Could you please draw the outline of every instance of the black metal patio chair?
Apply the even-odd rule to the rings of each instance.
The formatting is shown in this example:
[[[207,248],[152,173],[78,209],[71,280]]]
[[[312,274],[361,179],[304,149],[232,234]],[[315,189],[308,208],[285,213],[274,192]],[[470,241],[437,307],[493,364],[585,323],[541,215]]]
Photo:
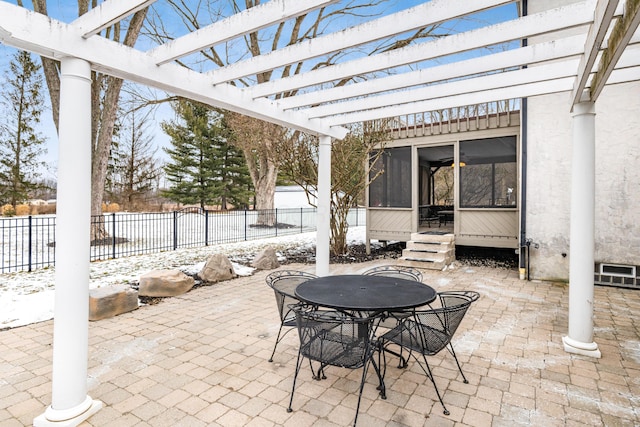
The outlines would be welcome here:
[[[376,344],[373,340],[377,318],[373,317],[355,317],[339,311],[318,311],[314,306],[300,304],[290,307],[296,315],[300,344],[289,405],[287,411],[292,413],[292,405],[296,382],[302,363],[305,358],[309,360],[314,379],[319,379],[326,366],[333,366],[351,369],[363,369],[359,388],[358,401],[353,425],[356,425],[361,398],[369,363],[373,364],[379,380],[378,390],[382,398],[386,398],[383,378],[380,370],[372,355],[377,349]],[[319,362],[318,374],[314,372],[312,362]]]
[[[453,357],[462,376],[464,383],[468,383],[454,350],[451,340],[472,303],[479,298],[479,293],[472,291],[451,291],[438,293],[441,307],[422,310],[416,310],[400,312],[401,316],[398,326],[384,334],[379,339],[381,353],[388,352],[397,355],[402,358],[401,354],[396,353],[388,348],[390,344],[395,344],[409,351],[409,357],[413,357],[433,384],[439,400],[443,408],[445,415],[449,415],[427,360],[427,356],[432,356],[437,354],[442,350],[446,348]],[[400,366],[406,367],[406,363]]]
[[[362,274],[367,275],[383,276],[395,278],[400,278],[410,280],[414,280],[418,282],[422,282],[423,278],[422,273],[417,269],[405,266],[395,265],[384,265],[375,267],[374,267],[363,272]]]
[[[417,269],[405,266],[395,265],[384,265],[371,268],[363,272],[364,275],[379,276],[394,278],[398,278],[417,281],[415,282],[422,282],[423,278],[422,273]],[[381,321],[380,326],[388,328],[396,327],[398,319],[402,316],[397,312],[395,318],[389,317]]]
[[[284,270],[271,273],[265,279],[267,284],[274,290],[280,321],[280,325],[276,340],[269,362],[272,362],[278,344],[291,329],[286,330],[284,334],[282,334],[283,327],[295,328],[296,324],[296,315],[290,310],[289,306],[300,302],[295,296],[295,290],[298,285],[306,281],[317,277],[316,275],[306,272],[290,270]]]

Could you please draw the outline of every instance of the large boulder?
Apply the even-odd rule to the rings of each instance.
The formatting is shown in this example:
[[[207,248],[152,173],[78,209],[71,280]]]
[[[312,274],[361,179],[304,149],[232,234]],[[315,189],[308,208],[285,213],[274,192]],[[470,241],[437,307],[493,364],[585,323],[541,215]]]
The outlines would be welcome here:
[[[268,247],[257,254],[252,262],[251,266],[259,270],[269,270],[274,269],[280,267],[280,264],[277,258],[276,252],[274,248]]]
[[[237,277],[232,265],[228,258],[221,254],[216,254],[209,256],[204,266],[198,274],[198,275],[203,281],[213,283],[228,280]]]
[[[155,270],[140,276],[139,291],[139,296],[160,297],[165,297],[181,295],[189,291],[195,284],[194,278],[189,276],[178,270]]]
[[[127,285],[116,285],[112,286],[106,286],[89,290],[89,320],[93,321],[113,317],[120,314],[134,310],[138,308],[138,292]]]

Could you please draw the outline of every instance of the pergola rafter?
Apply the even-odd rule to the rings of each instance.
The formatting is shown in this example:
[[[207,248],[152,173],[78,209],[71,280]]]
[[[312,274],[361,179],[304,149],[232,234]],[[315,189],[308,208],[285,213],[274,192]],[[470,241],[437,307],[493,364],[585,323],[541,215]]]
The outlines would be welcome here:
[[[490,88],[484,84],[491,79],[482,74],[513,72],[515,67],[529,67],[580,56],[580,63],[566,62],[567,72],[540,76],[538,80],[564,79],[574,75],[571,98],[574,103],[595,74],[596,62],[609,41],[606,36],[616,21],[622,22],[623,5],[613,0],[586,0],[538,13],[420,43],[411,44],[404,48],[351,60],[255,85],[240,89],[226,82],[296,63],[503,5],[513,0],[485,0],[470,2],[435,0],[392,14],[207,72],[198,72],[176,65],[172,61],[331,4],[338,0],[312,1],[272,0],[257,7],[245,10],[145,52],[123,46],[100,37],[100,30],[150,4],[152,0],[109,0],[69,24],[48,19],[5,2],[0,2],[0,36],[8,44],[54,58],[69,56],[87,59],[95,70],[209,104],[311,133],[340,137],[346,130],[325,127],[313,118],[326,117],[324,123],[349,124],[345,120],[365,120],[369,109],[371,119],[386,114],[413,114],[417,105],[442,105],[446,108],[461,106],[463,88],[468,91],[469,105],[479,92],[496,100],[498,93],[516,96],[530,92],[532,86],[524,79],[515,84],[509,79]],[[625,48],[638,42],[637,19],[628,19],[622,35],[604,70],[620,81],[634,78],[635,72],[618,64]],[[572,32],[564,38],[517,47],[513,42],[569,28]],[[637,55],[634,50],[625,61],[627,68],[640,65]],[[273,94],[294,92],[300,94],[275,101],[269,99]],[[334,83],[355,78],[353,83],[333,88]],[[495,46],[504,45],[507,50],[495,53]],[[476,54],[469,52],[487,48],[487,54]],[[565,90],[564,84],[550,86]],[[613,81],[597,78],[596,83]],[[359,97],[367,97],[367,103],[359,101]],[[538,67],[538,71],[557,68]],[[448,64],[437,64],[443,58]],[[526,84],[522,91],[516,87]]]
[[[121,21],[129,16],[155,2],[155,0],[111,0],[100,4],[75,20],[72,24],[82,29],[82,37],[87,38],[97,34],[102,30],[116,23]]]
[[[534,64],[552,59],[556,59],[579,55],[583,51],[585,38],[582,34],[555,41],[543,43],[536,46],[529,46],[513,51],[507,51],[495,53],[485,56],[462,60],[453,64],[437,65],[429,68],[381,77],[334,88],[308,92],[292,97],[283,98],[279,100],[279,105],[284,108],[293,108],[357,97],[433,83],[502,70],[512,69],[527,64]],[[251,88],[251,92],[255,97],[266,83]],[[424,49],[412,47],[418,53]],[[278,86],[276,82],[272,87]]]
[[[554,15],[549,11],[498,24],[445,37],[372,56],[362,58],[311,71],[298,75],[260,84],[250,89],[256,97],[321,84],[368,73],[399,67],[414,63],[442,58],[472,50],[494,46],[537,35],[563,29],[567,27],[585,26],[592,20],[592,15],[584,3],[578,3],[556,9]],[[548,53],[555,50],[553,43],[533,48],[539,52],[544,51]],[[547,59],[556,59],[566,54],[558,51],[558,56],[547,55]],[[514,49],[509,51],[513,55],[520,50]],[[528,65],[522,62],[518,65]],[[584,43],[580,51],[584,50]],[[430,67],[423,68],[430,71]]]
[[[627,8],[624,14],[613,28],[609,39],[610,45],[604,52],[590,88],[590,98],[595,100],[607,83],[609,75],[613,73],[618,61],[621,57],[631,39],[633,38],[640,24],[640,0],[627,0]]]
[[[286,19],[291,19],[319,8],[338,2],[339,0],[274,0],[246,10],[181,37],[150,50],[149,54],[155,58],[158,66],[196,52],[216,45],[281,22]]]
[[[211,105],[314,134],[330,135],[335,138],[343,138],[346,134],[346,129],[338,128],[323,128],[319,122],[312,120],[300,113],[283,111],[273,102],[267,99],[253,99],[239,89],[231,85],[212,85],[206,75],[187,69],[176,64],[168,64],[158,67],[153,58],[145,53],[101,37],[79,38],[78,29],[75,25],[53,21],[45,16],[5,2],[0,2],[0,16],[13,16],[9,22],[0,24],[11,35],[6,37],[13,45],[45,56],[59,59],[65,57],[83,58],[91,63],[93,69],[113,76],[143,84]],[[28,26],[19,25],[19,22],[29,22]]]
[[[477,0],[473,2],[451,2],[447,0],[431,0],[430,2],[340,31],[324,36],[311,39],[262,55],[232,64],[224,68],[209,72],[214,83],[219,83],[275,69],[279,67],[306,60],[371,42],[433,25],[486,9],[509,3],[513,0]]]

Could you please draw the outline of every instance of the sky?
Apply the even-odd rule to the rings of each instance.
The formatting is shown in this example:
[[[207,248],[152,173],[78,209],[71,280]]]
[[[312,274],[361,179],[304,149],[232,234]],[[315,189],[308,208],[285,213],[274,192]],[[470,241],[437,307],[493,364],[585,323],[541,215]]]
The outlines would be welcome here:
[[[48,95],[45,90],[46,108],[41,117],[41,123],[38,129],[41,135],[47,139],[46,152],[40,158],[48,165],[44,175],[55,179],[58,154],[57,133],[51,115],[48,99]],[[467,30],[480,25],[484,25],[488,22],[497,22],[514,17],[517,13],[515,3],[506,6],[484,12],[464,20],[457,21],[453,23],[448,23],[443,27],[452,32]],[[163,162],[169,159],[161,148],[170,146],[169,138],[160,129],[160,122],[174,118],[171,108],[166,104],[157,108],[154,116],[157,124],[153,136],[155,143],[158,148],[157,155]],[[71,22],[77,15],[76,2],[71,0],[48,0],[48,10],[51,17],[66,22]],[[9,63],[16,51],[15,49],[0,44],[0,91],[2,86]],[[385,9],[381,13],[386,14],[411,7],[424,2],[422,0],[392,0],[383,4]],[[181,27],[184,33],[184,27],[181,23],[173,21],[168,24],[175,24],[176,28]],[[156,7],[166,7],[163,0],[157,0]],[[27,8],[32,9],[30,2],[26,2]],[[7,2],[16,4],[16,0],[10,0]],[[162,18],[173,14],[165,13]]]

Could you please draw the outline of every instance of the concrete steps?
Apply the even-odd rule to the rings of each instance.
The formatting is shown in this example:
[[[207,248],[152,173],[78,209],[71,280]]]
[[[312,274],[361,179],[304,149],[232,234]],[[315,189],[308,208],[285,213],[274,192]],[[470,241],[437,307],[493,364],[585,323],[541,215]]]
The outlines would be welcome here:
[[[412,233],[411,237],[411,241],[407,242],[406,247],[403,251],[402,257],[399,258],[397,264],[410,267],[427,269],[442,270],[455,260],[455,245],[453,233],[424,232],[420,233]]]

